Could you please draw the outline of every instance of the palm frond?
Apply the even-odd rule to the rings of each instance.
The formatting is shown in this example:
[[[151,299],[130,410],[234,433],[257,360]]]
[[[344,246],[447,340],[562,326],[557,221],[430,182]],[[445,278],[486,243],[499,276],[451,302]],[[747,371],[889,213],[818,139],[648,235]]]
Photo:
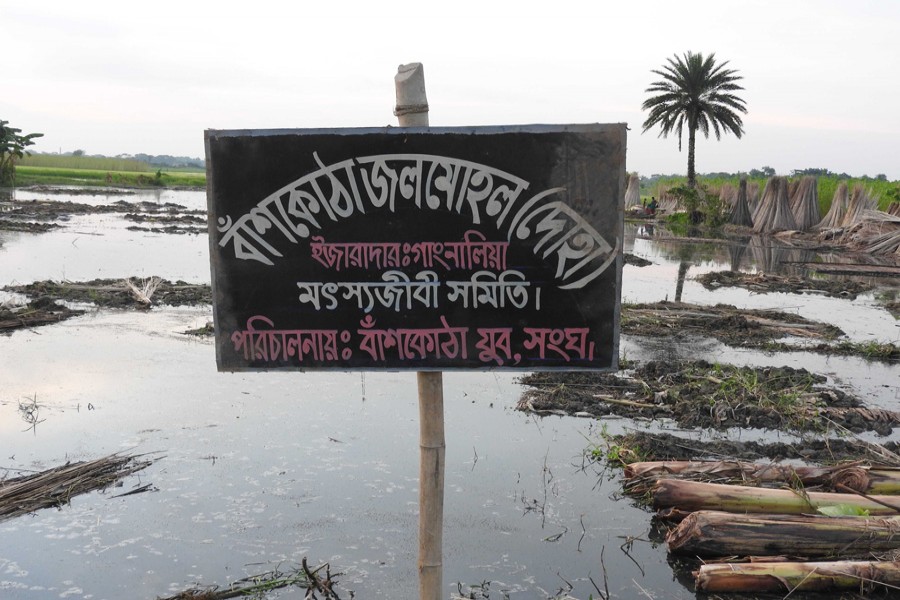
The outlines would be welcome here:
[[[659,137],[665,138],[674,133],[678,138],[679,152],[682,146],[682,136],[686,125],[688,132],[690,150],[693,150],[694,134],[698,130],[708,139],[711,129],[718,141],[724,133],[731,133],[740,139],[744,133],[741,115],[747,113],[746,102],[735,93],[744,89],[738,82],[744,78],[735,70],[730,68],[728,61],[716,62],[715,52],[705,55],[688,51],[681,56],[677,55],[667,58],[667,64],[650,71],[661,79],[651,83],[645,91],[651,95],[642,103],[642,110],[650,111],[641,128],[644,133],[655,127],[660,126]],[[689,163],[688,174],[694,173],[693,164]],[[694,158],[689,151],[689,161]]]

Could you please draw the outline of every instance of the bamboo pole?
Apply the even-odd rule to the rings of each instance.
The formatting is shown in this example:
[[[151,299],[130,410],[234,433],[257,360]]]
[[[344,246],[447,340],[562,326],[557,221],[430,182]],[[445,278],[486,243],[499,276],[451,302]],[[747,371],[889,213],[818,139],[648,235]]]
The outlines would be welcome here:
[[[897,590],[900,585],[900,562],[849,561],[803,563],[785,562],[735,564],[731,563],[702,565],[695,574],[696,591],[715,592],[782,592],[805,591],[868,590],[879,585]]]
[[[418,372],[417,376],[418,382],[420,423],[419,522],[419,568],[420,600],[440,600],[442,584],[442,541],[445,453],[442,377],[442,372]]]
[[[417,376],[420,423],[419,518],[419,552],[418,563],[420,600],[440,600],[442,596],[442,539],[445,461],[445,446],[442,379],[442,372],[418,372]],[[411,63],[399,66],[395,79],[396,105],[394,112],[401,127],[427,127],[429,123],[427,98],[425,90],[424,71],[422,63]]]
[[[666,543],[670,552],[703,557],[781,555],[810,557],[865,556],[873,552],[885,552],[900,549],[900,517],[875,518],[865,517],[831,517],[811,515],[767,515],[737,514],[715,511],[699,511],[689,515],[674,529],[667,534]]]
[[[868,511],[869,515],[891,516],[900,513],[900,499],[884,495],[863,497],[857,494],[799,491],[787,489],[773,489],[732,485],[724,485],[683,480],[658,480],[651,493],[653,505],[658,509],[675,508],[685,512],[692,512],[700,510],[716,510],[730,512],[765,514],[792,514],[813,513],[820,507],[844,504]]]

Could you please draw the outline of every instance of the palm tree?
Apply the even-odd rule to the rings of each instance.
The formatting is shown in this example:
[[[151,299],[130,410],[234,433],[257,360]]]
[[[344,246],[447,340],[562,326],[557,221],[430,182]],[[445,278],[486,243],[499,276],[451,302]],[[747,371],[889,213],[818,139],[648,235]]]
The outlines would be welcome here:
[[[726,68],[728,60],[717,65],[714,52],[706,56],[688,51],[683,57],[675,55],[662,70],[651,71],[664,79],[653,83],[644,91],[657,94],[644,101],[641,109],[651,111],[643,125],[643,133],[659,123],[661,127],[660,137],[666,137],[674,131],[679,138],[679,152],[681,148],[683,128],[688,129],[688,185],[692,188],[696,187],[695,159],[695,136],[698,129],[708,138],[710,126],[719,140],[722,132],[731,132],[739,139],[743,133],[743,124],[739,113],[747,113],[744,100],[732,93],[744,89],[736,83],[741,77],[735,70]]]

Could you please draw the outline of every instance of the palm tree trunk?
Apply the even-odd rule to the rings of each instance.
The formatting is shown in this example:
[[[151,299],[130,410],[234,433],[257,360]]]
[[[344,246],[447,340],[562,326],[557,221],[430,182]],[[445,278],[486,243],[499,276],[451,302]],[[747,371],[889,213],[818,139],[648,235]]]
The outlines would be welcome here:
[[[679,304],[682,300],[682,294],[687,272],[691,264],[685,261],[680,261],[677,278],[675,296],[675,302]]]
[[[687,176],[688,180],[688,185],[691,189],[696,188],[695,157],[695,150],[696,126],[693,122],[689,122],[688,126],[689,130],[688,149],[688,172]]]

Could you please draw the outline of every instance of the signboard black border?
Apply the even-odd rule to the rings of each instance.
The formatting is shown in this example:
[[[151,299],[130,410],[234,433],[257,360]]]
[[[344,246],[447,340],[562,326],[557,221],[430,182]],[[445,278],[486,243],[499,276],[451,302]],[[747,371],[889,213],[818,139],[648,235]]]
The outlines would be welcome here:
[[[223,346],[231,343],[226,333],[220,330],[219,310],[214,306],[214,324],[216,332],[217,367],[222,371],[247,372],[272,371],[489,371],[499,370],[524,372],[545,371],[615,371],[618,367],[619,339],[619,323],[621,311],[621,284],[623,257],[624,210],[623,203],[625,183],[626,124],[524,125],[479,127],[349,128],[214,130],[205,130],[205,139],[207,162],[207,192],[209,217],[209,241],[214,303],[222,291],[218,278],[220,245],[214,204],[218,195],[211,150],[211,141],[229,138],[266,138],[303,135],[356,136],[368,134],[410,136],[427,134],[488,135],[511,133],[540,134],[569,133],[606,134],[618,139],[621,149],[621,164],[610,167],[617,172],[616,220],[614,226],[617,235],[615,264],[615,295],[611,361],[610,366],[536,366],[532,364],[521,366],[510,365],[460,366],[447,365],[373,366],[352,366],[344,364],[333,366],[281,365],[264,367],[223,365]]]

